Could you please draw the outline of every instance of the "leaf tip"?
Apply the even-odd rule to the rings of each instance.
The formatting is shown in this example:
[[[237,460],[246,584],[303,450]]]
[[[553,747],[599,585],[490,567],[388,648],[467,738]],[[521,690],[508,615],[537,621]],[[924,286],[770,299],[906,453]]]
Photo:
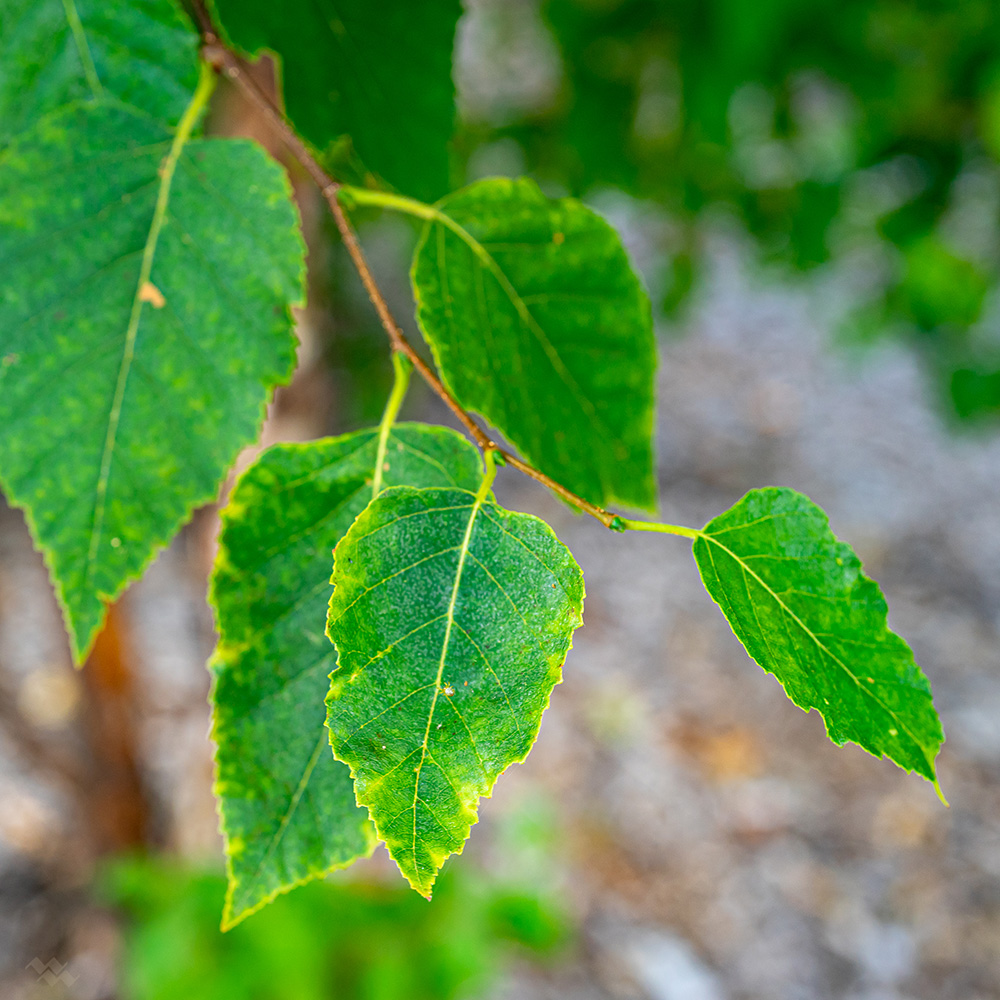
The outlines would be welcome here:
[[[401,873],[411,888],[420,896],[429,902],[432,900],[432,890],[438,873],[440,869],[435,870],[429,877],[423,876],[418,872],[415,876],[411,876],[404,868],[397,859],[393,858],[397,865]],[[438,864],[444,863],[442,859]]]
[[[227,878],[227,889],[219,928],[221,933],[227,933],[243,921],[254,910],[245,907],[237,912],[234,899],[237,886],[230,871]]]

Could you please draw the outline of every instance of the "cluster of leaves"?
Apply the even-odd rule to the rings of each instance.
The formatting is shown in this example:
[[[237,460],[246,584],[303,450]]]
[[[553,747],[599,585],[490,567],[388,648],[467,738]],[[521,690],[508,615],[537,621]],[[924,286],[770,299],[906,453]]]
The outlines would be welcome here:
[[[198,55],[198,34],[171,0],[83,4],[80,0],[0,0],[0,60],[5,68],[0,155],[0,423],[0,485],[25,514],[50,570],[78,661],[87,655],[105,610],[198,505],[213,500],[238,450],[255,438],[270,391],[291,374],[294,343],[290,308],[303,299],[304,251],[287,179],[252,142],[197,136],[216,74]],[[394,422],[409,379],[410,364],[394,353],[396,382],[381,424],[340,437],[270,448],[240,477],[225,507],[211,594],[220,636],[212,662],[218,796],[229,874],[224,924],[231,925],[293,886],[351,863],[382,841],[411,886],[428,896],[444,860],[462,847],[500,773],[529,752],[583,613],[584,579],[573,557],[541,519],[502,508],[490,493],[500,451],[482,434],[483,453],[451,429]],[[400,211],[423,221],[411,271],[418,325],[455,404],[484,416],[557,491],[616,530],[649,530],[687,537],[704,582],[752,658],[779,679],[796,705],[821,712],[834,742],[853,742],[935,782],[934,759],[943,738],[928,684],[904,641],[888,630],[883,596],[813,502],[789,489],[756,489],[702,529],[627,519],[603,509],[611,502],[648,510],[657,502],[652,453],[654,346],[650,304],[613,228],[577,200],[546,198],[532,180],[486,179],[428,204],[414,196],[439,189],[453,104],[449,70],[458,5],[442,4],[426,19],[404,3],[294,4],[301,20],[268,5],[219,2],[228,42],[251,55],[265,47],[280,58],[290,121],[321,157],[344,160],[344,130],[370,184],[338,190],[342,204]],[[299,29],[322,44],[299,47]],[[403,161],[398,136],[413,130]]]
[[[478,108],[460,143],[469,156],[499,140],[516,141],[529,171],[578,195],[609,185],[661,204],[681,232],[664,274],[664,305],[669,311],[682,303],[700,271],[698,220],[725,205],[757,239],[765,254],[804,269],[822,263],[839,250],[880,244],[883,279],[851,323],[858,336],[905,330],[962,417],[1000,411],[1000,347],[976,328],[1000,288],[1000,244],[963,218],[980,210],[995,219],[1000,168],[1000,7],[986,0],[901,4],[893,0],[821,0],[808,4],[776,0],[751,5],[715,0],[694,4],[664,0],[543,0],[542,9],[562,74],[532,99]],[[494,18],[520,16],[500,6]]]

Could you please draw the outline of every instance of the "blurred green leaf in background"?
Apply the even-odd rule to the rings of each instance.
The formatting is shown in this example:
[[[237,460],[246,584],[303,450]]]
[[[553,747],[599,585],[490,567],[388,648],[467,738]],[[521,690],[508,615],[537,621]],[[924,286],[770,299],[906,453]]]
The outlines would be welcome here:
[[[103,898],[123,911],[127,917],[122,968],[125,996],[137,1000],[378,1000],[445,1000],[482,995],[506,960],[517,955],[538,960],[563,950],[571,934],[562,908],[545,891],[525,888],[522,882],[494,886],[468,865],[453,867],[439,879],[432,907],[405,886],[344,878],[307,884],[223,935],[218,926],[226,885],[223,873],[193,869],[173,860],[135,858],[119,859],[105,870],[101,891]]]
[[[902,335],[920,355],[942,399],[962,418],[1000,412],[1000,341],[996,306],[1000,261],[1000,6],[987,0],[820,0],[816,2],[716,0],[693,4],[670,0],[544,0],[534,21],[528,4],[475,4],[468,36],[493,39],[479,45],[496,64],[505,43],[516,84],[490,87],[479,48],[465,71],[463,130],[456,144],[467,158],[469,179],[510,168],[531,174],[548,193],[588,197],[612,187],[665,210],[667,247],[649,278],[667,318],[680,309],[706,270],[705,230],[725,219],[753,237],[761,259],[798,272],[852,261],[867,284],[849,326],[870,336]],[[527,38],[534,37],[534,62],[526,62]]]

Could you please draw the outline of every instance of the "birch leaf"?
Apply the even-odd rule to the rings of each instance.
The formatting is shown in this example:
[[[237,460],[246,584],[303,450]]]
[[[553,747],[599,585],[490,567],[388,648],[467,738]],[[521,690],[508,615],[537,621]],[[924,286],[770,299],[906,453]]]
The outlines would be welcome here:
[[[886,756],[903,769],[917,772],[937,786],[934,760],[944,737],[932,700],[930,685],[905,641],[886,627],[887,606],[878,585],[862,572],[861,562],[850,547],[833,536],[825,513],[805,496],[788,489],[769,488],[751,491],[729,510],[709,522],[695,540],[693,552],[705,585],[751,657],[782,683],[790,699],[802,709],[820,711],[831,739],[838,745],[851,741],[876,756]]]
[[[617,502],[648,509],[655,506],[656,492],[652,463],[653,377],[656,363],[650,305],[613,227],[576,200],[546,198],[533,181],[494,179],[472,185],[421,211],[428,221],[414,258],[412,276],[419,324],[447,384],[465,407],[479,411],[535,465],[585,499],[607,506]]]
[[[45,556],[65,617],[75,658],[83,660],[104,617],[104,609],[168,542],[196,505],[212,500],[238,451],[257,436],[271,389],[289,377],[295,357],[290,307],[304,299],[304,248],[285,173],[258,146],[246,141],[196,139],[197,119],[210,90],[210,73],[191,97],[196,55],[193,43],[183,46],[190,64],[167,59],[159,70],[168,80],[159,91],[145,77],[126,95],[115,69],[127,53],[155,53],[177,42],[179,16],[171,3],[149,0],[136,6],[114,5],[115,17],[95,5],[42,3],[36,14],[73,9],[78,17],[63,50],[83,82],[54,70],[27,95],[46,110],[0,149],[0,483],[11,503],[24,508],[33,536]],[[21,41],[35,37],[22,20],[12,22]]]
[[[338,666],[331,676],[328,723],[334,753],[351,767],[358,802],[367,806],[380,838],[412,887],[429,898],[438,870],[449,855],[461,851],[477,816],[479,797],[490,795],[499,774],[530,751],[576,629],[582,622],[583,578],[573,558],[544,522],[461,490],[396,488],[385,491],[359,517],[336,549],[328,634],[339,650]]]

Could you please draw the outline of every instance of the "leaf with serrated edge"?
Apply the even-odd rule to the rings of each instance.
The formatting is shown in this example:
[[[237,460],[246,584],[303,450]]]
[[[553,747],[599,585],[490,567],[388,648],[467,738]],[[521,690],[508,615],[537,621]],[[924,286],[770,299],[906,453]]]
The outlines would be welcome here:
[[[217,773],[215,788],[225,840],[229,883],[222,926],[231,927],[285,890],[346,865],[373,849],[375,837],[365,811],[357,806],[348,768],[331,754],[322,707],[337,654],[322,631],[330,594],[330,552],[371,498],[379,431],[365,430],[337,438],[271,447],[242,474],[221,514],[222,530],[210,591],[220,638],[210,665],[214,680],[212,697]],[[451,429],[403,423],[391,429],[383,465],[383,484],[476,488],[483,475],[478,449]]]
[[[732,508],[709,522],[694,541],[694,555],[707,590],[723,611],[734,632],[754,660],[782,683],[790,699],[802,709],[819,711],[835,744],[854,742],[875,756],[886,756],[902,768],[919,773],[937,786],[934,760],[944,736],[933,705],[930,686],[905,641],[886,627],[887,606],[878,585],[864,574],[858,556],[830,531],[826,514],[808,498],[790,489],[767,488],[751,491]]]
[[[527,460],[587,500],[607,505],[616,501],[648,510],[655,506],[656,492],[652,460],[653,378],[656,361],[650,304],[613,227],[575,199],[547,199],[532,180],[491,179],[473,184],[428,209],[429,218],[414,257],[412,275],[418,321],[446,383],[463,405],[481,413],[517,446]]]
[[[287,113],[301,135],[323,153],[340,135],[349,134],[364,165],[399,190],[423,199],[436,199],[449,189],[449,149],[455,115],[452,55],[456,25],[462,10],[460,0],[441,0],[417,6],[410,0],[287,0],[279,5],[270,0],[215,0],[225,32],[236,45],[252,55],[267,49],[280,57],[283,94]]]
[[[411,886],[428,898],[438,871],[448,855],[461,851],[477,815],[479,797],[490,795],[499,773],[528,754],[571,644],[573,631],[582,623],[583,578],[572,556],[542,520],[506,510],[489,500],[458,490],[397,488],[385,491],[361,514],[336,549],[328,634],[339,650],[338,667],[331,675],[328,722],[334,754],[351,767],[358,803],[367,806],[378,834]]]
[[[184,107],[171,97],[145,109],[128,105],[111,89],[104,87],[88,100],[71,99],[34,122],[0,152],[0,328],[4,342],[0,362],[0,483],[12,503],[23,508],[51,572],[71,636],[74,658],[83,660],[103,619],[105,602],[115,599],[199,504],[212,500],[229,465],[259,431],[270,390],[289,376],[295,359],[290,307],[304,298],[304,248],[288,182],[279,166],[254,144],[240,140],[185,140],[195,125],[196,101],[176,124]],[[142,3],[144,12],[160,11],[168,40],[175,38],[177,16],[171,3]],[[127,49],[134,20],[131,15],[106,23],[91,13]],[[157,22],[150,19],[136,37],[151,45]],[[105,39],[90,46],[98,73]],[[84,36],[91,26],[88,9],[80,9]]]

